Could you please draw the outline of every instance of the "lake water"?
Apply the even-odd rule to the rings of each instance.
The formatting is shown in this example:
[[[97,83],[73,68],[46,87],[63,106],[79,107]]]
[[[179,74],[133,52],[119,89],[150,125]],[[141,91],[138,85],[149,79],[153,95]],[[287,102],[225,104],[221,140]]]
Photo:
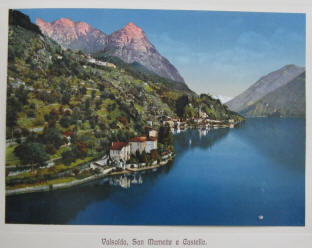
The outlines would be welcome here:
[[[126,177],[118,176],[67,190],[6,197],[6,223],[73,224],[136,225],[280,225],[302,226],[305,221],[305,119],[278,119],[256,118],[247,120],[241,127],[233,129],[220,129],[208,131],[191,130],[175,135],[175,147],[177,155],[170,165],[158,170],[132,175]],[[258,216],[264,216],[261,221]]]

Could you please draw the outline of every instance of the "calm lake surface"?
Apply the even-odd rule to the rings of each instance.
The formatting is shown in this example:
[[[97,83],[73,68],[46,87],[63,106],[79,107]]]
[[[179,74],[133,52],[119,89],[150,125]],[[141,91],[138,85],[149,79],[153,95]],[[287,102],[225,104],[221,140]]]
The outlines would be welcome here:
[[[177,155],[170,165],[158,170],[132,175],[125,177],[120,176],[66,190],[6,197],[6,223],[72,224],[135,225],[291,225],[304,225],[305,207],[305,119],[278,119],[256,118],[249,119],[240,128],[212,130],[208,132],[196,130],[191,130],[175,135],[175,147]],[[258,216],[263,216],[263,220],[259,220]]]

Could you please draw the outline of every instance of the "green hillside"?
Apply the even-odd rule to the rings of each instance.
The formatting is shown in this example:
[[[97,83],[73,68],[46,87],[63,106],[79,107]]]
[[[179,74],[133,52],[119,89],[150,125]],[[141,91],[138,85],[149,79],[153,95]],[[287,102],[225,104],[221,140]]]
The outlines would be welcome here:
[[[305,117],[305,73],[303,73],[294,79],[294,80],[270,93],[258,101],[254,104],[250,106],[240,113],[245,116],[251,117],[256,116],[264,116],[279,115],[283,117]]]
[[[126,64],[115,58],[102,57],[102,62],[113,62],[117,67],[104,66],[82,52],[64,49],[54,41],[38,32],[35,25],[25,24],[21,15],[11,11],[10,16],[8,54],[7,105],[7,140],[11,139],[13,145],[21,144],[30,144],[34,151],[46,153],[45,159],[61,158],[61,162],[68,164],[76,159],[90,159],[99,157],[107,153],[112,141],[126,141],[135,136],[143,133],[147,122],[151,120],[159,127],[162,116],[168,116],[174,118],[179,117],[186,120],[198,116],[198,108],[208,114],[210,118],[226,120],[231,119],[242,119],[239,115],[230,111],[218,101],[207,95],[198,96],[183,83],[178,83],[158,76],[145,70],[138,64]],[[15,165],[24,164],[15,157],[19,154],[9,145],[6,165]],[[71,137],[71,143],[68,143],[68,137]],[[18,20],[14,20],[14,16],[18,16]]]

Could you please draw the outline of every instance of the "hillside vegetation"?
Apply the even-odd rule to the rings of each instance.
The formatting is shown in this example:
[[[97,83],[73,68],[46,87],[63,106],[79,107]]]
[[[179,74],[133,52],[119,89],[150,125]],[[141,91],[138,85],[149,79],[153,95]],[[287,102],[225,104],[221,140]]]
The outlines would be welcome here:
[[[76,159],[81,163],[100,157],[107,153],[112,141],[126,141],[135,136],[143,133],[148,120],[152,120],[158,126],[163,116],[186,119],[198,116],[198,108],[206,112],[210,118],[223,120],[234,119],[241,119],[241,117],[228,109],[217,100],[205,94],[198,96],[185,85],[158,76],[140,69],[136,70],[139,65],[127,64],[111,57],[105,57],[105,61],[112,61],[117,67],[110,67],[91,62],[90,57],[82,52],[65,49],[49,38],[43,35],[33,25],[24,25],[25,18],[11,10],[9,32],[7,98],[7,141],[13,144],[7,148],[7,165],[18,166],[28,164],[39,165],[50,159],[56,159],[63,170],[64,166],[74,167],[77,163]],[[39,154],[36,158],[29,159],[24,153]]]

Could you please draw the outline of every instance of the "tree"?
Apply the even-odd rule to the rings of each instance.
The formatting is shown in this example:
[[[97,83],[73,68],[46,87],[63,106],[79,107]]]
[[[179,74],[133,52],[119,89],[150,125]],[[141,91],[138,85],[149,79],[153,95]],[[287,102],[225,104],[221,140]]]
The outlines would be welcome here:
[[[151,151],[151,157],[153,161],[157,160],[158,156],[158,153],[156,149],[155,149]]]
[[[79,88],[80,93],[83,95],[85,95],[87,92],[87,90],[85,86],[81,87],[83,88]]]
[[[56,122],[59,118],[59,116],[58,112],[54,109],[52,109],[48,115],[47,113],[44,117],[45,121],[47,121],[50,128],[51,127],[55,127],[56,123]]]
[[[26,105],[28,102],[28,96],[29,92],[26,90],[25,90],[24,86],[21,86],[16,90],[15,95],[18,99],[19,101],[22,105]]]
[[[69,116],[65,116],[61,118],[59,124],[60,122],[60,124],[63,128],[67,128],[71,125],[72,121],[71,117]]]
[[[61,100],[62,104],[69,104],[71,96],[71,92],[69,91],[65,91],[63,94],[62,99]]]
[[[91,98],[94,99],[96,95],[96,90],[92,90],[91,94]]]
[[[56,149],[57,149],[62,145],[64,144],[63,136],[60,130],[56,128],[49,128],[45,129],[43,134],[42,135],[42,140],[44,144],[53,144]]]
[[[101,107],[102,103],[102,99],[98,99],[98,101],[97,99],[95,103],[96,109],[97,110],[99,110]]]
[[[34,165],[38,164],[39,165],[43,165],[45,161],[49,160],[49,155],[47,154],[43,145],[39,143],[23,143],[15,148],[14,153],[20,160],[23,164],[29,164]]]
[[[100,91],[104,91],[104,87],[105,88],[103,84],[99,84],[98,87]]]
[[[88,111],[90,107],[91,103],[90,102],[90,98],[87,98],[85,102],[85,110]]]
[[[173,135],[170,129],[169,125],[164,125],[166,126],[160,126],[158,133],[158,139],[159,143],[161,143],[168,146],[168,145],[172,145],[173,143]]]
[[[55,145],[49,144],[45,147],[47,148],[45,149],[47,153],[51,154],[52,155],[56,153],[57,151],[55,147],[53,146]]]
[[[184,117],[184,110],[186,106],[187,106],[189,102],[188,97],[187,95],[183,95],[177,99],[176,102],[176,111],[177,115],[181,118]]]
[[[75,161],[75,155],[73,151],[71,150],[67,150],[69,151],[65,151],[61,154],[62,158],[63,161],[65,165],[68,165],[74,161]]]
[[[147,155],[145,151],[145,150],[140,154],[140,159],[138,160],[142,163],[147,162]]]

